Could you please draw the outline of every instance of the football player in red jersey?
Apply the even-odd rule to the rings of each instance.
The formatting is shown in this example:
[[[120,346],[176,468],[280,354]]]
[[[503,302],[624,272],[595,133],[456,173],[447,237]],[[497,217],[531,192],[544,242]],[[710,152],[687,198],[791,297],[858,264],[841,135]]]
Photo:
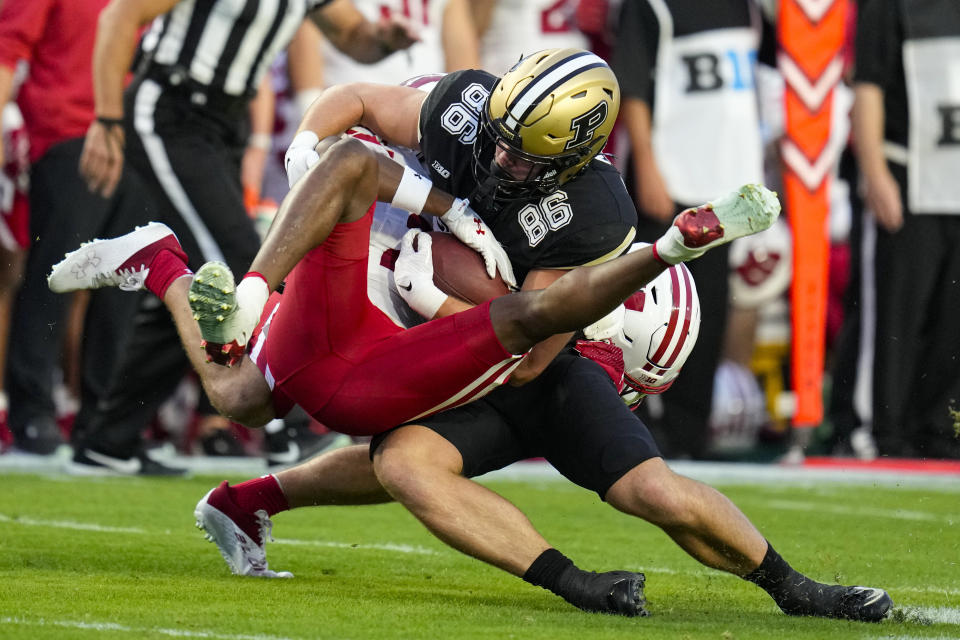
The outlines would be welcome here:
[[[542,291],[507,296],[452,317],[478,320],[468,335],[487,334],[505,352],[520,353],[542,337],[584,326],[664,269],[738,236],[768,226],[772,204],[761,190],[747,188],[713,205],[686,211],[656,245],[587,269],[568,269],[618,255],[629,246],[633,233],[620,202],[631,205],[616,171],[595,158],[616,113],[616,84],[609,85],[606,64],[586,52],[559,51],[535,56],[500,79],[476,71],[449,75],[427,96],[366,85],[333,92],[328,105],[322,96],[313,107],[330,109],[329,120],[320,118],[323,136],[361,121],[391,139],[420,146],[434,182],[475,200],[481,214],[451,216],[451,197],[394,167],[380,167],[378,182],[371,178],[371,158],[343,141],[317,147],[317,132],[295,141],[288,156],[288,170],[296,184],[249,275],[233,294],[233,282],[208,271],[192,290],[210,341],[241,344],[251,332],[268,293],[296,265],[276,313],[268,316],[270,336],[253,346],[268,351],[264,371],[247,366],[231,370],[229,388],[207,390],[256,423],[270,384],[285,386],[294,399],[317,407],[319,419],[370,424],[370,405],[384,404],[395,424],[405,420],[393,401],[370,402],[399,385],[436,345],[433,333],[446,318],[403,333],[420,337],[405,361],[389,357],[344,394],[309,396],[321,373],[339,375],[335,369],[320,365],[302,378],[295,377],[318,362],[313,321],[317,303],[330,303],[332,289],[322,301],[310,290],[325,280],[348,286],[347,270],[366,275],[367,253],[355,253],[359,234],[367,244],[372,195],[413,211],[448,212],[445,221],[467,239],[501,237],[526,290],[567,275]],[[641,573],[586,573],[546,543],[512,505],[461,477],[467,457],[421,417],[403,427],[378,440],[375,463],[381,482],[432,529],[457,548],[551,590],[583,609],[628,615],[645,613]],[[787,612],[875,620],[889,609],[889,597],[881,590],[821,585],[796,574],[730,502],[714,490],[671,473],[616,393],[601,392],[621,407],[615,432],[637,440],[611,465],[602,465],[604,445],[576,463],[595,472],[577,479],[613,504],[663,527],[681,546],[704,563],[746,577],[768,590]],[[352,449],[286,472],[233,487],[222,484],[202,499],[195,514],[237,574],[278,577],[266,565],[260,528],[273,513],[306,504],[371,502],[385,499],[362,450]],[[433,295],[427,256],[406,243],[398,265],[399,292],[422,316],[435,317],[457,309],[455,301]],[[129,279],[139,272],[179,318],[188,317],[185,280],[179,280],[174,248],[151,261],[146,275],[129,254],[111,263],[110,272]],[[418,381],[457,377],[442,357],[422,368]],[[578,454],[570,433],[557,436],[557,459]],[[459,494],[468,512],[450,522],[444,500]],[[247,398],[238,393],[237,377],[248,374],[260,383]],[[531,362],[528,380],[544,369],[568,339],[562,335],[546,363]],[[573,359],[594,382],[607,375],[587,360]],[[411,108],[419,124],[389,123],[390,117]],[[198,330],[188,320],[178,322],[188,345]],[[587,395],[577,393],[580,400],[575,416],[588,416]],[[580,378],[560,368],[560,381],[573,385]],[[220,302],[222,314],[206,310],[209,301]],[[58,273],[75,272],[69,258]],[[286,353],[300,366],[292,375]],[[426,135],[431,123],[437,123],[436,138]],[[439,420],[476,405],[439,414]],[[357,320],[349,308],[340,322]],[[509,548],[488,541],[510,540]],[[551,92],[570,80],[556,98]],[[593,97],[572,107],[578,96]],[[355,299],[365,281],[352,288]],[[380,114],[375,105],[392,107]]]

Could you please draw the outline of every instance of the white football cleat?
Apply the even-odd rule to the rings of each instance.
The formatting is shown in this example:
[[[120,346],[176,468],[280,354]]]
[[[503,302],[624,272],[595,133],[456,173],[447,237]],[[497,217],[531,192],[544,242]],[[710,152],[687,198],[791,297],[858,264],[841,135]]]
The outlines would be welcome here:
[[[269,291],[263,279],[246,277],[238,284],[234,281],[234,275],[227,265],[218,261],[204,263],[195,275],[189,289],[188,300],[195,320],[198,324],[203,341],[202,345],[207,352],[208,360],[228,366],[236,363],[245,354],[245,347],[259,322],[262,311],[269,295]]]
[[[110,239],[97,239],[84,243],[77,249],[65,255],[64,259],[53,267],[48,277],[48,285],[52,291],[59,293],[114,286],[126,291],[137,291],[143,288],[153,259],[161,250],[171,250],[186,262],[187,257],[173,232],[164,224],[152,222],[124,235]]]
[[[195,509],[196,526],[206,532],[206,538],[215,543],[232,573],[239,575],[266,578],[294,578],[293,574],[286,571],[276,572],[269,569],[265,555],[265,539],[273,539],[271,535],[272,523],[265,511],[259,510],[253,514],[248,513],[239,508],[229,496],[226,480],[218,486],[207,493],[198,503]]]
[[[781,206],[776,193],[759,184],[748,184],[725,196],[697,207],[684,210],[676,217],[666,233],[655,244],[655,253],[659,259],[669,264],[675,264],[698,257],[710,249],[733,241],[738,238],[765,230],[771,226],[780,214]]]

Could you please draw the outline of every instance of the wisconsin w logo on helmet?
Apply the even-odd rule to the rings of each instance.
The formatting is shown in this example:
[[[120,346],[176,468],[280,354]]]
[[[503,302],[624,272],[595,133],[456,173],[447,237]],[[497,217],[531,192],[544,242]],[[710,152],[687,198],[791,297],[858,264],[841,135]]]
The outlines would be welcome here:
[[[474,168],[486,194],[497,200],[511,200],[549,194],[578,175],[603,148],[613,127],[619,110],[620,92],[616,77],[605,62],[594,54],[577,48],[542,50],[522,59],[495,84],[481,114],[482,132],[474,146]],[[519,164],[527,169],[524,175],[518,177],[515,171],[508,171],[495,159],[505,154],[511,159],[513,165]]]

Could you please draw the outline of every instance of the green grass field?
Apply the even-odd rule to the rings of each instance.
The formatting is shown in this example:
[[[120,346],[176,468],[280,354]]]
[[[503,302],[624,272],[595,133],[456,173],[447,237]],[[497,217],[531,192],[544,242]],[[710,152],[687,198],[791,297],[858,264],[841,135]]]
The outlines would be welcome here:
[[[294,571],[296,579],[268,581],[231,576],[215,548],[193,527],[192,506],[220,478],[160,479],[97,479],[11,474],[0,476],[0,638],[220,638],[224,639],[327,638],[711,638],[721,640],[745,638],[960,638],[960,484],[927,489],[814,483],[801,486],[766,483],[718,487],[732,498],[795,567],[820,580],[887,587],[896,603],[896,617],[875,625],[784,616],[763,592],[742,580],[700,567],[655,527],[616,512],[587,492],[560,480],[485,481],[525,510],[543,534],[584,569],[637,569],[646,572],[650,618],[630,619],[582,613],[550,593],[455,552],[432,537],[400,506],[318,508],[281,514],[274,518],[277,542],[267,545],[271,568]]]

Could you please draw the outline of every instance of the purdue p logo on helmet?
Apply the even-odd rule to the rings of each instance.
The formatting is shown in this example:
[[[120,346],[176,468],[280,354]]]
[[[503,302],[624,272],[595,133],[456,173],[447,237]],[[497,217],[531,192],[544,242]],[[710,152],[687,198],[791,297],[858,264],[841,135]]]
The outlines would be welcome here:
[[[516,157],[543,167],[534,176],[522,181],[512,181],[497,173],[492,165],[489,174],[499,177],[502,192],[512,192],[521,197],[551,192],[575,177],[604,147],[619,112],[620,92],[615,75],[606,63],[595,54],[579,49],[568,48],[539,51],[522,59],[501,78],[493,88],[482,114],[484,134]]]

